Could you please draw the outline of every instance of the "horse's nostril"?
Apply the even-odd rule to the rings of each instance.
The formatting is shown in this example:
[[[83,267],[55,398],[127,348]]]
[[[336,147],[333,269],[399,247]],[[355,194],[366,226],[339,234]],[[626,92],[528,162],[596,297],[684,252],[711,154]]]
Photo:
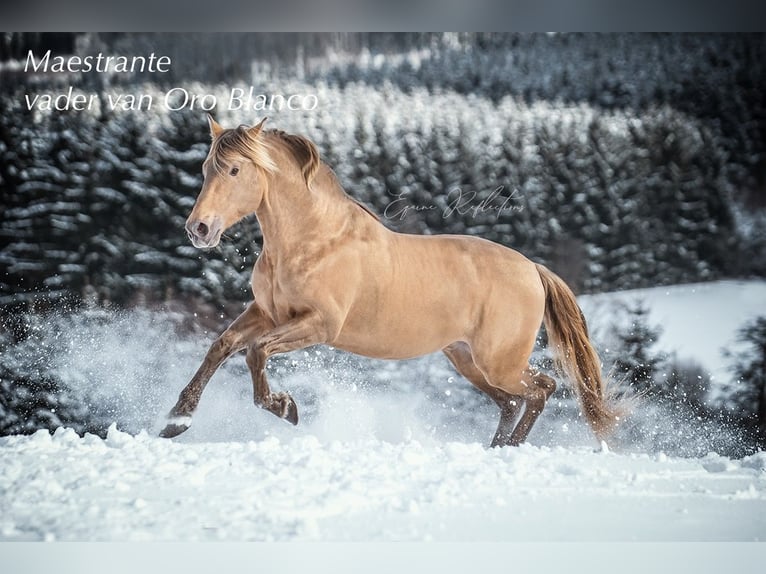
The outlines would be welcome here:
[[[203,222],[199,222],[196,227],[196,235],[199,237],[203,238],[207,236],[209,231],[209,230],[208,226],[204,223]]]

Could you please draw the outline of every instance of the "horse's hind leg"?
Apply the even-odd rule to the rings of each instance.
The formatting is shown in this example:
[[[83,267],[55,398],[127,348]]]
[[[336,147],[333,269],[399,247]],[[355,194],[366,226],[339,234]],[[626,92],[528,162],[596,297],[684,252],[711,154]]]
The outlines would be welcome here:
[[[459,373],[467,379],[475,386],[493,399],[500,409],[500,419],[497,430],[491,443],[491,447],[503,446],[510,443],[517,417],[524,399],[520,396],[510,394],[489,384],[484,376],[473,360],[470,348],[466,343],[459,342],[446,347],[443,351]]]
[[[553,378],[530,367],[524,371],[523,379],[527,385],[523,395],[526,406],[525,410],[516,427],[511,434],[507,443],[514,446],[520,444],[525,441],[532,427],[541,413],[547,401],[556,389],[556,384]]]

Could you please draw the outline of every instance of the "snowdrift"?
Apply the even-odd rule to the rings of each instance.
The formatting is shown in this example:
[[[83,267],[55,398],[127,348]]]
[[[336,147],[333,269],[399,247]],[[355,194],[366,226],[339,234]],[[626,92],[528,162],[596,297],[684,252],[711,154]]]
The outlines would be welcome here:
[[[242,442],[181,444],[140,434],[135,437],[111,428],[105,440],[89,434],[82,438],[69,429],[0,439],[0,540],[123,540],[371,541],[380,540],[439,541],[762,541],[766,533],[766,452],[735,461],[712,454],[697,460],[672,459],[664,455],[621,455],[584,448],[525,447],[487,450],[478,444],[448,443],[429,447],[412,440],[395,444],[377,440],[323,442],[313,437]]]

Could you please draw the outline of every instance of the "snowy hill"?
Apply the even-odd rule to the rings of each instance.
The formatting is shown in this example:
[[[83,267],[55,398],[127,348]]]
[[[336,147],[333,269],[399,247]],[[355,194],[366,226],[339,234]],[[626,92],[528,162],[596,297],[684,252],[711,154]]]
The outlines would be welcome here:
[[[631,290],[598,295],[581,297],[579,301],[590,323],[595,325],[597,332],[614,315],[616,307],[639,299],[648,305],[650,321],[662,327],[662,333],[657,343],[667,353],[676,353],[681,358],[693,359],[705,367],[710,373],[714,383],[730,383],[731,377],[728,366],[722,354],[722,349],[735,347],[736,332],[743,324],[757,316],[766,314],[766,282],[758,280],[746,281],[720,281]]]

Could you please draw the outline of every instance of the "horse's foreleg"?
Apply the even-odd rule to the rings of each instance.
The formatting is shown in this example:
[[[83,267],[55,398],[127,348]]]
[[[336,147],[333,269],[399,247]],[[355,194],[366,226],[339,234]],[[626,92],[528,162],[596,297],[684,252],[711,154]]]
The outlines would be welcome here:
[[[164,438],[170,438],[178,435],[188,429],[191,424],[191,418],[198,405],[205,387],[214,373],[229,356],[247,347],[248,343],[264,331],[273,327],[273,323],[266,317],[259,307],[253,303],[241,314],[211,346],[207,353],[203,362],[189,383],[181,392],[177,402],[168,415],[168,424],[159,435]]]
[[[293,399],[287,392],[272,393],[265,375],[266,356],[262,349],[253,346],[248,349],[246,360],[253,379],[254,399],[256,406],[263,408],[294,425],[298,425],[298,409]]]
[[[309,346],[328,342],[330,329],[328,329],[322,317],[317,313],[312,312],[296,317],[257,337],[254,343],[255,347],[261,349],[267,358],[275,354],[284,353],[304,348]]]
[[[318,315],[314,314],[309,314],[294,319],[262,335],[248,348],[247,363],[252,375],[254,392],[254,401],[256,405],[295,425],[299,422],[297,407],[292,397],[286,392],[273,393],[268,384],[264,370],[268,357],[275,354],[288,352],[316,344],[328,342],[327,331]]]
[[[171,410],[168,416],[168,426],[162,431],[161,436],[167,438],[181,433],[190,426],[192,413],[196,410],[205,387],[212,376],[224,361],[232,354],[241,349],[227,337],[222,335],[210,347],[201,365],[185,388],[181,392],[175,405]]]

